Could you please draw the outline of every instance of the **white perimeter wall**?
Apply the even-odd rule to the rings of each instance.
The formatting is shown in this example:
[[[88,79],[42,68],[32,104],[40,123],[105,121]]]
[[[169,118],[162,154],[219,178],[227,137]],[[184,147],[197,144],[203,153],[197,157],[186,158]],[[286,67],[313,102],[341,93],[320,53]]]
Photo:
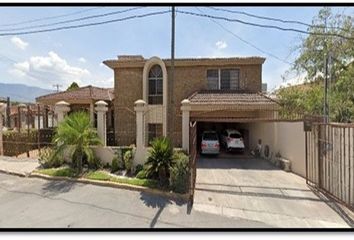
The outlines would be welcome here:
[[[250,149],[254,149],[257,145],[258,139],[262,139],[262,146],[268,145],[270,150],[270,156],[274,157],[279,150],[282,157],[287,159],[291,161],[291,168],[293,172],[301,176],[305,177],[306,172],[305,163],[305,133],[303,130],[303,122],[258,122],[256,123],[251,123],[245,124],[249,131],[249,137]]]

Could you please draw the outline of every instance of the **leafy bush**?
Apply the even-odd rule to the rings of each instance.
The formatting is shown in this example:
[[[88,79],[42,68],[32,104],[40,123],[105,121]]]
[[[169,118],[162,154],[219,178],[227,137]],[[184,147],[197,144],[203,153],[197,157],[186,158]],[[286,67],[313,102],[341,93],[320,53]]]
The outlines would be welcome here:
[[[41,150],[39,154],[39,160],[38,158],[40,165],[44,168],[53,168],[60,167],[64,162],[63,158],[58,155],[55,154],[55,152],[52,148],[46,147],[42,149]]]
[[[143,165],[139,164],[135,167],[135,175],[137,175],[142,169],[143,171]]]
[[[173,148],[171,143],[168,138],[162,137],[164,138],[157,138],[151,142],[152,147],[149,151],[149,155],[145,164],[147,176],[149,178],[158,179],[162,186],[166,186],[168,183],[169,174],[169,170],[172,165],[173,161]]]
[[[170,187],[172,191],[179,193],[185,193],[188,191],[189,175],[189,156],[182,152],[175,152],[173,156],[174,161],[174,165],[170,168]]]
[[[119,169],[118,162],[118,158],[116,155],[112,160],[111,171],[112,173],[118,171]]]
[[[145,169],[140,170],[138,173],[137,173],[135,177],[139,179],[147,179],[147,174]]]
[[[95,169],[95,170],[100,168],[102,167],[102,163],[100,158],[94,156],[94,157],[89,160],[90,159],[87,159],[88,163],[88,167],[91,169]]]
[[[131,172],[132,167],[133,163],[134,156],[134,152],[133,150],[129,150],[124,153],[124,163],[125,167],[128,172]]]

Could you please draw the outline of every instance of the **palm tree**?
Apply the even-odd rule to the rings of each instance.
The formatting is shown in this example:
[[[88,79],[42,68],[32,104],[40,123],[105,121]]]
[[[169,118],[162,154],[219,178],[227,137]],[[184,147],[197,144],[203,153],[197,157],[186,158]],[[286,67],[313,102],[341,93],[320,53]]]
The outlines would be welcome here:
[[[86,112],[80,111],[79,112],[75,112],[69,115],[58,125],[53,141],[55,145],[56,151],[54,157],[58,154],[62,156],[64,152],[69,155],[72,160],[73,164],[77,169],[79,174],[82,170],[83,159],[85,156],[89,164],[94,161],[94,155],[92,150],[89,146],[96,145],[100,145],[101,141],[98,137],[96,130],[92,127],[89,115]]]
[[[152,147],[149,151],[149,155],[145,164],[146,168],[147,178],[158,178],[161,185],[166,185],[166,182],[169,176],[169,170],[173,162],[173,148],[171,143],[169,139],[164,137],[162,138],[158,138],[151,142]]]

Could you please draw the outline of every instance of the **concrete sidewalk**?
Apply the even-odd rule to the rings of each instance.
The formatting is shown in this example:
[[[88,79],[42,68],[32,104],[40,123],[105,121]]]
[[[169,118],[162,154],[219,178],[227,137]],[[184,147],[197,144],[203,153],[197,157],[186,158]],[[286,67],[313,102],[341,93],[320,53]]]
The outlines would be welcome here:
[[[39,166],[38,160],[37,159],[29,158],[18,158],[14,157],[0,156],[0,172],[1,172],[22,176],[27,176],[34,170]]]

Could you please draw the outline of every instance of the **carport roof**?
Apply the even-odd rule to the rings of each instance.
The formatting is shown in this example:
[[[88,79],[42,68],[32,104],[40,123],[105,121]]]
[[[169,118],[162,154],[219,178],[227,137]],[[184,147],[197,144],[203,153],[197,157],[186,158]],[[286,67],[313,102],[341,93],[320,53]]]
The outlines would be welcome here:
[[[260,93],[242,93],[235,91],[223,91],[203,90],[192,94],[189,98],[191,105],[250,105],[254,106],[255,105],[270,106],[275,107],[273,106],[278,104],[273,100],[265,96]]]

